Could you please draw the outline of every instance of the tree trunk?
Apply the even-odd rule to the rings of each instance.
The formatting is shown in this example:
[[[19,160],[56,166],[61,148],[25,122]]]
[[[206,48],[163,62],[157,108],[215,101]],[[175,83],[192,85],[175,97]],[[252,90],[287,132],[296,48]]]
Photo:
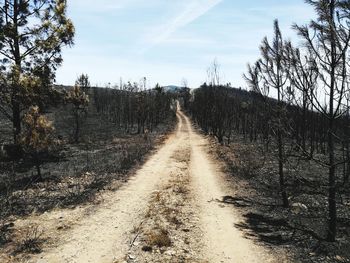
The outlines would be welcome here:
[[[40,165],[41,165],[39,157],[37,153],[36,153],[34,157],[35,165],[37,172],[37,173],[34,179],[36,180],[34,181],[41,181],[43,180],[41,172],[41,168]]]
[[[19,89],[18,84],[19,86],[20,75],[19,75],[14,82],[13,87],[11,105],[12,103],[13,123],[13,127],[14,143],[18,145],[19,134],[20,136],[21,130],[21,118],[20,113],[21,115],[19,96]],[[21,75],[21,62],[22,62],[19,42],[18,21],[19,8],[18,5],[18,0],[13,1],[13,9],[14,15],[13,13],[14,30],[13,47],[15,63],[17,68],[16,69]]]
[[[18,102],[17,102],[15,98],[14,101],[12,103],[13,124],[13,134],[14,144],[18,146],[18,142],[19,136],[21,132],[21,121],[20,110],[20,106]]]
[[[328,137],[329,165],[329,193],[328,197],[329,207],[329,222],[327,237],[328,242],[334,242],[336,237],[337,219],[336,196],[336,179],[335,170],[334,145],[334,138],[333,133],[334,127],[334,118],[335,120],[334,111],[334,100],[336,69],[336,48],[335,39],[332,39],[331,46],[331,61],[330,84],[329,109],[329,113],[328,120],[329,118]],[[331,21],[334,21],[335,0],[330,1],[330,11]]]
[[[350,171],[350,155],[349,142],[346,142],[346,147],[345,145],[346,151],[345,149],[346,153],[346,162],[345,166],[346,165],[344,177],[343,181],[344,185],[349,183]]]
[[[285,187],[285,181],[283,167],[284,169],[283,150],[283,145],[281,132],[279,129],[278,134],[278,154],[279,170],[279,174],[280,190],[283,203],[283,207],[288,208],[289,206],[289,202]]]
[[[330,129],[329,136],[329,158],[330,162],[329,173],[329,194],[328,198],[329,206],[329,225],[327,239],[330,243],[335,241],[336,233],[337,219],[336,198],[335,172],[334,153],[334,146],[333,135]],[[332,127],[330,124],[330,128]]]
[[[76,126],[75,131],[74,137],[75,143],[78,143],[79,141],[80,127],[79,118],[79,114],[78,110],[76,110],[75,117]]]

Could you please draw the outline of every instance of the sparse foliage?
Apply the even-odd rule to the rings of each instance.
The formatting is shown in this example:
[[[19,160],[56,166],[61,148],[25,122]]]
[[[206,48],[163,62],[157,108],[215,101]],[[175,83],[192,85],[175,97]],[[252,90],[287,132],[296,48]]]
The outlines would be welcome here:
[[[0,110],[13,124],[14,142],[18,143],[18,136],[21,131],[21,122],[22,114],[33,104],[28,102],[28,97],[32,101],[34,96],[38,100],[42,101],[50,91],[50,85],[53,81],[55,76],[55,71],[62,61],[61,52],[62,46],[73,45],[74,28],[73,24],[66,16],[66,10],[67,2],[64,0],[30,0],[26,1],[16,0],[1,0],[0,3],[0,74]],[[36,104],[40,106],[41,102]]]
[[[53,134],[54,128],[51,122],[44,116],[39,113],[39,108],[37,106],[29,108],[29,110],[25,115],[23,120],[24,128],[22,133],[20,137],[20,142],[23,147],[24,151],[33,158],[35,164],[37,169],[37,175],[35,179],[42,180],[41,169],[40,167],[42,162],[40,158],[41,155],[47,153],[52,145],[54,144]]]
[[[73,136],[76,143],[79,141],[81,131],[81,127],[83,120],[87,113],[89,102],[89,98],[87,94],[80,88],[81,87],[77,85],[68,92],[66,97],[66,101],[72,105],[72,113],[74,120],[74,134]]]
[[[80,87],[81,89],[85,90],[90,88],[91,86],[89,79],[89,76],[86,74],[81,74],[77,79],[75,83],[75,85]]]

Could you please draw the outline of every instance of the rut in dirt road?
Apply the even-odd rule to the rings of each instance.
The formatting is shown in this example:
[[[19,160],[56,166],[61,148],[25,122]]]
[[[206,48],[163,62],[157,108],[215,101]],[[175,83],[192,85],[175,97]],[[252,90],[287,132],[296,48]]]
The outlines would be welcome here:
[[[116,192],[108,193],[103,196],[104,202],[97,210],[85,218],[60,238],[60,243],[55,244],[55,248],[48,248],[41,254],[33,258],[30,262],[98,262],[105,263],[130,262],[274,262],[275,258],[266,250],[247,239],[234,226],[238,219],[232,207],[226,207],[219,203],[210,201],[232,194],[225,184],[224,176],[219,170],[219,166],[210,159],[205,148],[208,143],[205,138],[194,131],[188,118],[179,110],[177,114],[178,120],[178,126],[176,131],[166,142],[146,163],[135,175],[132,179]]]

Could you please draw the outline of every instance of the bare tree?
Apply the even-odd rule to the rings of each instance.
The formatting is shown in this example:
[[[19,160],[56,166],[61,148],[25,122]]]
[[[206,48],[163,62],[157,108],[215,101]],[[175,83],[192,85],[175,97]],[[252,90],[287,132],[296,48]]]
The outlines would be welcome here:
[[[314,122],[308,124],[309,120],[307,119],[307,115],[309,111],[313,111],[313,98],[316,93],[317,83],[319,75],[318,74],[318,68],[315,60],[312,55],[305,51],[302,55],[300,49],[293,47],[292,43],[288,42],[286,46],[288,57],[286,57],[290,64],[289,72],[290,84],[298,90],[294,92],[294,103],[300,107],[302,117],[301,122],[300,133],[301,141],[300,146],[304,154],[307,154],[309,158],[312,158],[314,149],[314,128],[309,127],[308,129],[307,125],[314,125]],[[307,130],[310,134],[310,150],[308,153],[306,147],[306,142]],[[299,138],[296,139],[299,141]]]
[[[220,64],[219,64],[217,59],[215,58],[211,65],[210,66],[207,70],[207,77],[209,85],[215,86],[219,86],[221,82]]]
[[[283,106],[284,108],[283,98],[286,92],[286,86],[288,79],[288,64],[284,58],[285,46],[279,26],[278,21],[276,19],[274,25],[274,37],[271,45],[266,37],[264,39],[260,47],[262,58],[258,63],[260,69],[261,69],[264,87],[271,87],[277,91],[277,98],[278,104],[276,110],[276,123],[275,127],[277,139],[278,151],[279,174],[280,190],[284,207],[289,207],[289,203],[285,185],[284,166],[285,159],[284,146],[284,135],[283,122],[285,118]]]
[[[268,96],[269,90],[269,86],[265,86],[263,85],[267,82],[262,82],[263,78],[261,70],[260,62],[258,60],[256,63],[252,65],[248,64],[247,66],[248,70],[247,74],[243,74],[243,77],[246,81],[248,85],[251,89],[254,92],[262,94],[264,96]]]
[[[350,38],[350,2],[343,0],[320,0],[316,1],[308,0],[306,2],[313,6],[317,14],[317,20],[313,20],[309,25],[302,26],[294,25],[294,28],[305,42],[308,51],[315,60],[319,71],[318,89],[322,90],[322,97],[318,97],[313,93],[313,103],[316,109],[324,115],[328,121],[327,141],[328,147],[328,172],[329,176],[328,185],[329,190],[328,197],[329,211],[327,241],[335,241],[337,226],[336,175],[337,164],[335,156],[335,143],[336,135],[335,124],[336,120],[344,114],[344,110],[341,105],[345,97],[345,94],[349,92],[347,85],[349,80],[347,75],[349,42]],[[327,100],[326,104],[321,103],[321,99]]]
[[[184,88],[188,88],[188,82],[186,78],[183,78],[181,82],[182,87]]]

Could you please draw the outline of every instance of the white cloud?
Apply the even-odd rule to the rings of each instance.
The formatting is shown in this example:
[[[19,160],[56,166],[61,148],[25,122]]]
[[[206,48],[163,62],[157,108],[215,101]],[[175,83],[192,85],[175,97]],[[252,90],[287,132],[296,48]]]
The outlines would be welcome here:
[[[190,47],[194,47],[211,45],[215,43],[212,39],[200,37],[184,36],[172,36],[162,41],[162,42],[166,44],[173,45],[177,47],[181,46]]]
[[[221,2],[224,0],[193,0],[188,2],[183,10],[169,22],[159,28],[156,28],[151,34],[146,37],[146,41],[150,45],[144,49],[143,52],[147,51],[149,48],[165,41],[174,33],[179,29],[185,26],[194,21],[200,17],[204,15]]]

